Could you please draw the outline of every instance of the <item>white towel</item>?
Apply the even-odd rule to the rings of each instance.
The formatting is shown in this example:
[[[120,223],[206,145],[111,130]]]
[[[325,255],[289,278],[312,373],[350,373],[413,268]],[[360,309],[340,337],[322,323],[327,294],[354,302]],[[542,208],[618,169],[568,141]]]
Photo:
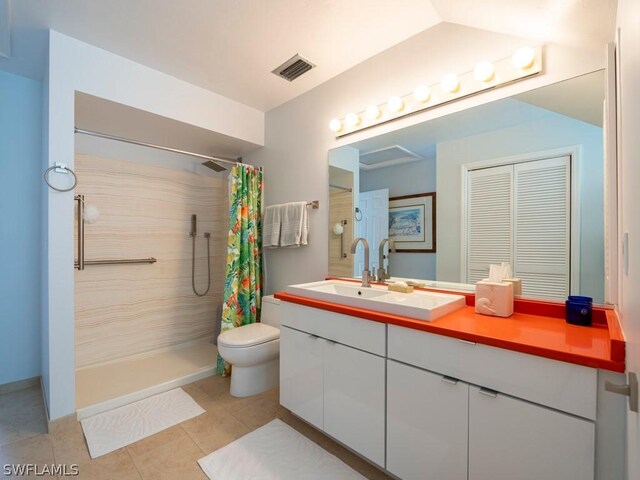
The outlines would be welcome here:
[[[291,202],[281,206],[281,214],[282,218],[280,238],[280,247],[298,247],[302,245],[307,245],[309,225],[307,206],[307,202]]]
[[[262,231],[263,238],[262,240],[264,248],[277,248],[280,244],[280,235],[282,216],[282,210],[280,205],[273,206],[266,206],[262,225],[263,233]]]

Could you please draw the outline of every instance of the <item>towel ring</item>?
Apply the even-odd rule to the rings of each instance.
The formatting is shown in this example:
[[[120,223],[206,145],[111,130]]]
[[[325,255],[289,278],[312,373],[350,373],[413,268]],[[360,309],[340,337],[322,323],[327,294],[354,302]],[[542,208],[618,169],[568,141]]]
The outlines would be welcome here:
[[[68,192],[74,190],[78,183],[77,177],[74,171],[70,168],[59,164],[54,164],[56,165],[50,167],[45,170],[44,175],[44,179],[46,184],[52,189],[59,192]],[[69,188],[65,189],[61,189],[54,186],[49,182],[49,175],[50,171],[56,169],[60,169],[64,170],[72,175],[74,180],[73,185]]]

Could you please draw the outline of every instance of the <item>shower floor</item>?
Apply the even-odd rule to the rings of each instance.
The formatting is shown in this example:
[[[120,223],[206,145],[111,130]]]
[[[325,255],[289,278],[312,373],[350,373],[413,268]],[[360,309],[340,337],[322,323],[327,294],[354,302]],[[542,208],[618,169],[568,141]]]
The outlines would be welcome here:
[[[181,344],[157,351],[129,357],[116,361],[76,370],[76,407],[78,419],[85,418],[183,385],[214,374],[217,356],[217,347],[208,338]]]

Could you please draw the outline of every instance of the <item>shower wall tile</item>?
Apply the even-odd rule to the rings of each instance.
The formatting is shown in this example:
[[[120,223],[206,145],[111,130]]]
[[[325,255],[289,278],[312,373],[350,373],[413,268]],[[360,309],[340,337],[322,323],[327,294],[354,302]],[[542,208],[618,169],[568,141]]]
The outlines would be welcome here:
[[[213,336],[216,311],[221,302],[225,268],[228,219],[227,178],[200,175],[141,164],[77,154],[75,167],[80,181],[75,194],[85,194],[85,202],[95,205],[101,211],[98,223],[85,224],[85,260],[156,257],[156,264],[87,266],[84,271],[75,271],[76,368],[102,363],[204,337]],[[196,247],[196,287],[201,293],[207,286],[206,242],[201,233],[211,231],[211,289],[205,297],[197,297],[192,290],[191,271],[192,239],[188,236],[191,216],[194,212],[198,216]]]
[[[353,277],[354,273],[354,256],[350,254],[350,246],[354,236],[353,234],[354,228],[353,216],[354,206],[352,193],[335,189],[330,189],[329,202],[330,202],[329,215],[329,275],[344,277]],[[340,236],[333,233],[333,226],[345,219],[347,223],[343,228],[343,247],[341,252],[340,245]],[[341,253],[347,253],[346,257],[341,256]]]

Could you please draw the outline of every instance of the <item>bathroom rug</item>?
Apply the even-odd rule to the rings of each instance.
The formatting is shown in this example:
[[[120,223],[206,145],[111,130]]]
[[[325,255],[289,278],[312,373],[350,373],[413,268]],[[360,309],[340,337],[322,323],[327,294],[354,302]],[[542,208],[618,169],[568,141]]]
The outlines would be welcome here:
[[[365,478],[337,458],[279,419],[275,419],[266,425],[217,450],[197,461],[210,480],[364,480]]]
[[[106,454],[128,445],[206,412],[183,389],[177,388],[144,399],[82,420],[81,423],[90,453],[92,459]]]

